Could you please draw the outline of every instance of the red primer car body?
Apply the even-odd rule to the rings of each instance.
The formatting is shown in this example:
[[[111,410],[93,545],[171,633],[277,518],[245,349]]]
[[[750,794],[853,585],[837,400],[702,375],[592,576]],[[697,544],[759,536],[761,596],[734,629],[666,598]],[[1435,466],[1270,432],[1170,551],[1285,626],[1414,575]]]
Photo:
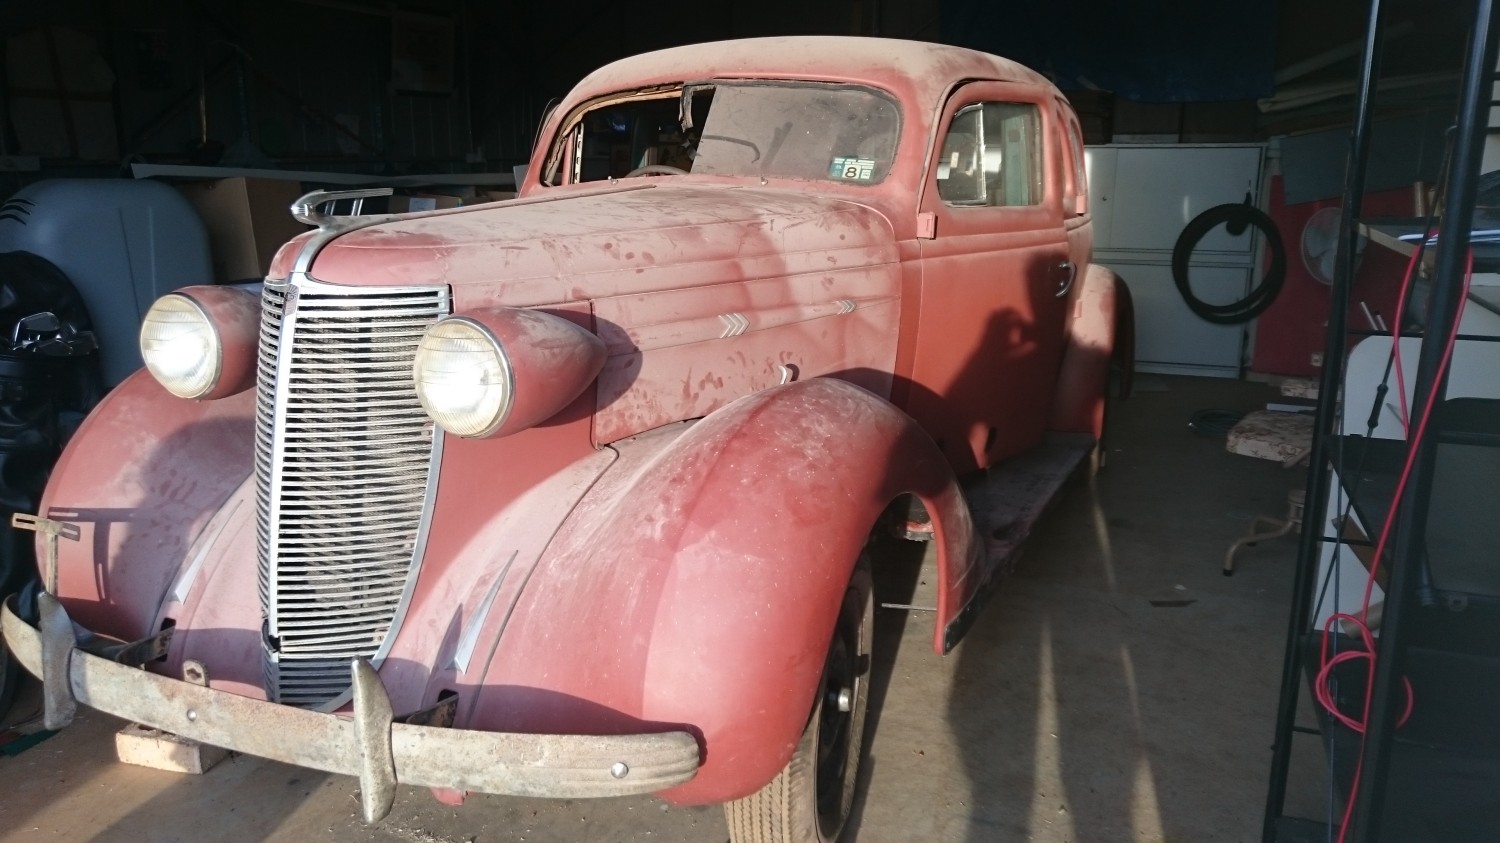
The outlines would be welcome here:
[[[682,803],[734,800],[761,789],[787,762],[808,718],[847,582],[869,534],[891,502],[913,495],[931,517],[941,579],[933,641],[938,653],[951,648],[992,569],[957,479],[1027,451],[1055,431],[1102,435],[1105,380],[1122,286],[1089,262],[1091,236],[1078,123],[1062,95],[1038,74],[1003,59],[942,45],[846,38],[776,38],[678,48],[619,61],[587,77],[550,115],[517,200],[432,213],[345,221],[295,239],[278,254],[268,285],[444,290],[451,315],[516,308],[548,314],[598,339],[597,377],[527,379],[533,368],[515,373],[529,406],[558,408],[535,425],[492,439],[439,438],[401,604],[372,661],[398,716],[457,698],[451,728],[495,732],[609,735],[677,729],[695,736],[702,753],[698,773],[663,794]],[[198,403],[173,397],[142,371],[112,393],[73,439],[49,486],[41,513],[80,526],[82,541],[61,543],[57,596],[78,624],[129,641],[175,627],[169,655],[149,670],[176,677],[188,659],[205,664],[213,690],[267,699],[267,618],[257,541],[257,390]],[[685,84],[753,115],[763,98],[855,95],[887,115],[884,159],[853,148],[786,167],[827,168],[824,178],[774,172],[800,137],[792,128],[777,142],[713,139],[714,120],[664,141],[634,115],[674,108]],[[765,173],[696,171],[715,142],[724,161],[753,160]],[[678,154],[695,172],[618,173]],[[958,187],[964,160],[976,162],[981,203]],[[986,153],[967,159],[977,136],[958,127],[993,124]],[[279,389],[262,363],[262,395]]]

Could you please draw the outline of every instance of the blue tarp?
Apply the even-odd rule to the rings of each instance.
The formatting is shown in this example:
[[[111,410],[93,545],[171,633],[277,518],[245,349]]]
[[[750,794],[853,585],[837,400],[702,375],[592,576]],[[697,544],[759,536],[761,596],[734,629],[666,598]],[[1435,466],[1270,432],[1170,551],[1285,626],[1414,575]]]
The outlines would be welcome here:
[[[1006,0],[942,0],[942,41],[1008,57],[1046,74],[1065,90],[1101,89],[1127,99],[1146,102],[1199,102],[1253,99],[1272,95],[1276,42],[1276,4],[1270,0],[1120,0],[1052,0],[1048,2]]]

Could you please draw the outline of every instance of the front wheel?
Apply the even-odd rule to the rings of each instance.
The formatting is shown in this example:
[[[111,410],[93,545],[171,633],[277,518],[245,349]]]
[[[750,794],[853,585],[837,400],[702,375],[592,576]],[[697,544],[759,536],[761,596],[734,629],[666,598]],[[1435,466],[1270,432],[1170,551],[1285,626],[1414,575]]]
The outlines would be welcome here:
[[[873,636],[873,587],[868,559],[861,556],[844,595],[819,688],[809,720],[788,764],[761,791],[724,805],[732,843],[832,843],[839,838],[850,813],[862,750]]]

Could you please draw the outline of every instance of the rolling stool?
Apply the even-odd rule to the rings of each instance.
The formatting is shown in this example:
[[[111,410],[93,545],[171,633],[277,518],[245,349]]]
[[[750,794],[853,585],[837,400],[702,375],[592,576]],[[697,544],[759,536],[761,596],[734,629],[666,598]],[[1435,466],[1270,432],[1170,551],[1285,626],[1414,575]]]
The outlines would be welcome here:
[[[1258,515],[1252,522],[1250,534],[1235,541],[1227,551],[1223,567],[1223,576],[1232,576],[1234,572],[1234,555],[1242,547],[1253,545],[1265,540],[1284,537],[1301,528],[1305,503],[1305,490],[1297,489],[1288,492],[1287,498],[1288,504],[1287,512],[1284,521]],[[1258,532],[1262,522],[1275,528],[1268,532]]]

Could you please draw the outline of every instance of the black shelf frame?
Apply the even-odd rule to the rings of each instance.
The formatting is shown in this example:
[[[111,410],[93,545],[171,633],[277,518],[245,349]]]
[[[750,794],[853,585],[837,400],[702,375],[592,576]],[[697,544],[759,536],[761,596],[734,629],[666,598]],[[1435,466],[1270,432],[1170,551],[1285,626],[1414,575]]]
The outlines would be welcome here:
[[[1347,317],[1370,140],[1373,107],[1384,26],[1381,0],[1370,0],[1356,95],[1331,304],[1306,493],[1307,525],[1321,524],[1328,506],[1331,473],[1335,468],[1361,521],[1372,528],[1383,523],[1392,503],[1399,507],[1388,555],[1382,562],[1389,576],[1379,632],[1366,738],[1358,766],[1359,782],[1346,841],[1381,841],[1397,722],[1407,704],[1403,683],[1412,649],[1407,626],[1422,634],[1423,611],[1416,596],[1423,571],[1427,524],[1441,425],[1416,442],[1411,471],[1400,501],[1393,501],[1397,472],[1408,456],[1409,442],[1340,436],[1337,406],[1350,336],[1387,335],[1391,332],[1350,330]],[[1436,255],[1426,337],[1445,338],[1453,334],[1462,303],[1463,278],[1481,157],[1496,76],[1497,28],[1495,0],[1474,0],[1450,162],[1444,187],[1443,235],[1430,247]],[[1321,545],[1327,542],[1359,545],[1341,536],[1324,536],[1321,529],[1306,528],[1301,532],[1262,836],[1263,843],[1294,843],[1330,839],[1338,833],[1323,823],[1283,815],[1294,735],[1314,731],[1295,723],[1304,674],[1316,673],[1316,647],[1322,635],[1310,629],[1317,588]],[[1424,407],[1431,395],[1445,395],[1444,341],[1423,342],[1413,385],[1412,408]],[[1339,729],[1320,711],[1320,733],[1326,746],[1339,739]],[[1492,337],[1460,337],[1465,339],[1493,341]]]

